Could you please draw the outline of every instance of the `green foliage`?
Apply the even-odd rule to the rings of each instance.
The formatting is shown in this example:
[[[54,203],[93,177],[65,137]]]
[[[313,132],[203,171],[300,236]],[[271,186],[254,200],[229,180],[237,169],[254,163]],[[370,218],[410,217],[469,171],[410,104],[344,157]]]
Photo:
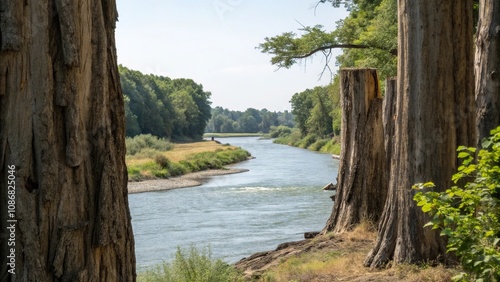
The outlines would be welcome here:
[[[186,139],[194,140],[201,139],[207,123],[211,116],[210,98],[211,93],[203,90],[203,86],[190,79],[171,79],[167,77],[148,75],[119,66],[120,77],[125,103],[126,132],[127,136],[134,136],[140,134],[150,134],[175,140],[182,140]]]
[[[320,138],[316,135],[313,134],[307,135],[303,137],[299,129],[295,128],[291,129],[291,133],[284,127],[282,131],[277,128],[276,130],[271,132],[271,136],[275,136],[279,132],[281,133],[273,138],[277,138],[272,142],[279,144],[287,145],[297,147],[303,148],[324,153],[336,154],[340,154],[340,138],[336,137],[330,138]]]
[[[159,138],[150,134],[144,134],[131,137],[127,137],[125,141],[126,141],[127,155],[130,156],[138,154],[145,151],[149,151],[149,153],[153,152],[162,151],[167,151],[173,149],[173,144],[169,141],[163,138]]]
[[[456,185],[441,193],[429,191],[416,193],[414,199],[424,212],[430,213],[432,217],[431,221],[425,225],[441,231],[441,235],[448,237],[447,250],[457,254],[466,273],[463,273],[455,279],[462,281],[472,279],[476,281],[500,281],[500,132],[500,126],[491,131],[491,137],[484,140],[482,144],[482,149],[476,154],[476,148],[458,147],[458,158],[462,160],[462,164],[452,179]],[[435,187],[432,182],[418,184],[413,187],[420,190]]]
[[[269,138],[275,138],[287,136],[291,134],[292,130],[292,128],[287,126],[272,126],[268,135]]]
[[[292,106],[292,113],[295,117],[295,121],[303,136],[312,134],[317,135],[322,138],[332,135],[339,134],[340,127],[335,126],[340,123],[341,117],[338,113],[340,110],[339,87],[338,77],[336,76],[334,80],[334,83],[328,86],[320,86],[313,89],[308,89],[302,92],[293,95],[290,102]]]
[[[219,259],[213,259],[209,246],[200,250],[192,246],[187,250],[178,247],[174,260],[170,263],[165,263],[158,265],[154,268],[138,275],[137,280],[141,282],[226,282],[243,281],[240,274],[231,266]]]
[[[250,157],[250,153],[247,151],[240,148],[234,149],[219,150],[214,152],[207,152],[197,153],[192,155],[185,160],[179,163],[191,171],[191,172],[209,169],[221,169],[225,165],[226,165],[243,161]]]
[[[343,54],[337,57],[337,65],[344,67],[368,67],[377,68],[382,78],[396,76],[397,60],[396,54],[397,50],[397,0],[362,0],[352,1],[330,0],[321,0],[320,3],[331,2],[336,8],[343,4],[350,12],[348,17],[337,22],[337,28],[332,31],[324,30],[322,26],[318,25],[311,27],[307,26],[299,29],[299,34],[292,32],[285,32],[280,35],[265,38],[263,43],[258,46],[262,53],[272,54],[271,63],[280,67],[289,68],[298,62],[319,53],[324,54],[327,64],[332,56],[331,49],[340,48],[344,50]]]
[[[271,127],[281,125],[293,127],[293,115],[287,111],[281,112],[271,112],[266,109],[258,110],[249,107],[245,112],[237,111],[231,111],[221,107],[212,108],[212,116],[207,125],[206,132],[213,133],[268,133]]]

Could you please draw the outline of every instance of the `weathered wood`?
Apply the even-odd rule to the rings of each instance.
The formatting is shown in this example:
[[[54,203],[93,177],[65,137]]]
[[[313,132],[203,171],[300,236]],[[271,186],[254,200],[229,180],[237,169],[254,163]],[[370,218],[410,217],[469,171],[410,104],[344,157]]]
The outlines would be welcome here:
[[[412,185],[420,182],[433,181],[440,192],[450,187],[452,174],[457,169],[456,150],[458,145],[474,145],[474,125],[472,39],[472,1],[438,1],[432,4],[423,0],[399,0],[398,11],[399,38],[395,133],[388,197],[379,227],[377,243],[365,261],[365,266],[378,267],[384,265],[390,260],[401,263],[446,259],[446,244],[437,231],[422,227],[430,219],[413,200],[414,193],[411,189]]]
[[[323,232],[343,232],[351,229],[363,220],[369,220],[377,222],[381,215],[385,201],[387,188],[386,163],[384,144],[384,134],[382,120],[382,98],[381,98],[377,72],[373,69],[344,69],[340,71],[341,89],[342,122],[341,135],[341,154],[336,192],[332,214],[329,219]]]
[[[386,155],[386,161],[387,165],[386,168],[390,170],[391,166],[391,158],[393,150],[394,142],[395,127],[396,113],[396,106],[397,82],[396,78],[386,78],[385,93],[383,101],[383,116],[384,138],[384,144]],[[388,175],[390,174],[388,171]]]
[[[117,66],[114,33],[117,15],[114,1],[92,0],[30,0],[24,1],[0,0],[0,203],[0,254],[0,281],[9,280],[6,274],[6,222],[7,171],[9,165],[15,165],[16,185],[16,281],[135,281],[135,265],[134,242],[128,204],[124,133],[124,107]]]
[[[475,85],[475,95],[477,111],[476,118],[476,122],[478,131],[477,135],[478,147],[481,147],[481,141],[486,137],[490,135],[490,131],[500,124],[500,3],[496,0],[480,0],[479,7],[479,19],[477,32],[475,60],[475,74],[476,78]]]

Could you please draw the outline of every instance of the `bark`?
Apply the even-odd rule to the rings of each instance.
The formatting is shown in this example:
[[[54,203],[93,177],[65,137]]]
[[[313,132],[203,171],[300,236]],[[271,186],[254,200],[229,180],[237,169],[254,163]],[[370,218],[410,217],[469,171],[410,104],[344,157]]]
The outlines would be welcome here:
[[[2,256],[0,260],[0,280],[35,281],[135,281],[135,264],[134,243],[127,196],[127,175],[125,163],[124,120],[124,107],[117,67],[114,33],[117,14],[115,2],[98,0],[30,0],[24,1],[0,0],[0,202],[0,245]],[[16,187],[15,272],[15,277],[6,274],[7,233],[7,184],[8,168],[15,164]]]
[[[363,220],[378,221],[382,212],[387,192],[386,157],[384,147],[384,134],[382,120],[382,102],[376,69],[344,69],[340,71],[341,91],[342,122],[341,135],[341,154],[337,187],[332,214],[329,219],[323,232],[328,232],[332,231],[338,233],[352,229],[357,224]]]
[[[436,184],[438,192],[450,187],[451,177],[457,167],[456,154],[457,145],[474,145],[474,96],[472,48],[472,1],[438,1],[431,4],[424,0],[399,0],[398,10],[399,26],[398,46],[399,50],[396,108],[396,121],[390,180],[387,202],[379,226],[377,242],[365,261],[365,266],[378,267],[382,266],[392,259],[396,263],[410,263],[446,258],[445,242],[438,232],[422,227],[429,219],[413,201],[414,191],[410,190],[414,183],[432,181]]]
[[[386,155],[386,169],[390,170],[391,166],[391,158],[393,150],[394,142],[395,127],[396,109],[397,80],[394,78],[387,78],[386,81],[385,94],[383,100],[383,116],[384,138],[384,144]],[[391,175],[389,170],[386,175]]]
[[[479,19],[477,33],[475,60],[475,69],[476,81],[475,88],[477,113],[476,120],[478,131],[477,137],[478,147],[481,147],[481,141],[490,135],[490,131],[500,124],[500,72],[499,68],[500,62],[500,3],[496,0],[481,0],[479,5]]]

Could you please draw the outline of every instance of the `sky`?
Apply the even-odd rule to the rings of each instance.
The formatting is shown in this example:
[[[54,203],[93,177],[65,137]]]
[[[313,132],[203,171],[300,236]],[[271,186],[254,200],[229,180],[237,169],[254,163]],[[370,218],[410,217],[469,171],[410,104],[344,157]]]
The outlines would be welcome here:
[[[289,101],[294,94],[316,86],[329,84],[331,77],[329,71],[319,80],[325,61],[323,55],[318,55],[289,69],[278,69],[270,63],[271,55],[261,53],[256,47],[267,38],[291,31],[298,33],[301,25],[310,26],[321,24],[328,30],[334,29],[335,22],[346,17],[348,12],[341,8],[334,8],[329,4],[321,4],[314,10],[315,0],[222,0],[117,0],[119,16],[116,32],[118,63],[143,73],[167,76],[171,78],[191,78],[197,83],[202,84],[205,91],[211,91],[212,107],[220,106],[233,110],[244,110],[251,107],[259,110],[265,108],[271,111],[291,110]],[[333,58],[329,66],[335,71],[335,63]]]

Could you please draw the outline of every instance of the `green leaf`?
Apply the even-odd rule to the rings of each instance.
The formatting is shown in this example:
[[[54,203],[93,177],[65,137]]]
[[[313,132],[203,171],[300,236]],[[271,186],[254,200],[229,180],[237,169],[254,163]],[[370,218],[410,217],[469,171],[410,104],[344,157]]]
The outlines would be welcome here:
[[[432,206],[430,204],[426,204],[422,206],[422,211],[424,212],[428,212],[432,210]]]
[[[485,233],[485,237],[489,237],[494,235],[495,233],[495,232],[491,230]]]
[[[468,152],[460,152],[457,157],[461,159],[466,158],[470,156]]]
[[[440,234],[442,236],[448,236],[448,237],[452,236],[452,232],[453,233],[451,229],[450,228],[446,228],[442,230]]]

